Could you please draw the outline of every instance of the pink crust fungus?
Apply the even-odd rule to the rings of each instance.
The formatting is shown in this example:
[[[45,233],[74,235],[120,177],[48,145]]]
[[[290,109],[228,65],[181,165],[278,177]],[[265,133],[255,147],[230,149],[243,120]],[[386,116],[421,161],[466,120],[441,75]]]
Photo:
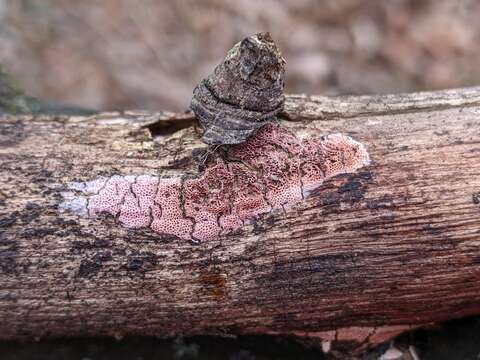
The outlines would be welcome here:
[[[318,138],[302,140],[277,124],[267,124],[244,143],[230,147],[224,159],[219,158],[207,167],[203,174],[196,178],[160,178],[149,176],[115,176],[82,183],[71,184],[72,189],[83,192],[86,197],[88,215],[92,217],[103,212],[115,216],[122,225],[129,228],[149,227],[155,232],[194,241],[204,241],[238,230],[246,223],[265,213],[285,209],[299,202],[327,179],[339,174],[353,172],[369,163],[369,155],[362,144],[343,134],[333,134]]]

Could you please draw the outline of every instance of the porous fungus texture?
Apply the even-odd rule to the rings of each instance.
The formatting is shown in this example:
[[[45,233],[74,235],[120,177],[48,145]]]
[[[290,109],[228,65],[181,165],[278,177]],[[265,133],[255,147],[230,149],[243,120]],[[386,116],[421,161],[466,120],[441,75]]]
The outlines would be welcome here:
[[[74,189],[83,192],[87,199],[88,214],[92,217],[105,213],[115,216],[122,225],[129,228],[149,227],[155,232],[197,242],[213,239],[238,230],[245,224],[263,214],[278,210],[285,210],[301,201],[312,191],[328,179],[339,174],[354,172],[370,162],[368,153],[362,144],[343,134],[332,134],[320,138],[300,139],[286,129],[277,124],[270,123],[259,129],[256,134],[243,143],[229,148],[225,156],[212,162],[201,175],[195,178],[160,178],[149,176],[116,176],[75,184]]]

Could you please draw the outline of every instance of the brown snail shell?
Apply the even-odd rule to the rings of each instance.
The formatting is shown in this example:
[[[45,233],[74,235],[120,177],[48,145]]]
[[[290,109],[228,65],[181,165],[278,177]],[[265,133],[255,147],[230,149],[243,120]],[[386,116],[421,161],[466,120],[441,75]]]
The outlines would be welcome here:
[[[285,69],[285,61],[269,33],[259,33],[246,38],[234,46],[228,53],[224,61],[217,66],[212,74],[200,82],[194,89],[191,107],[203,129],[202,141],[211,145],[234,144],[242,143],[258,129],[267,123],[273,121],[277,115],[283,108],[285,98],[283,93]]]

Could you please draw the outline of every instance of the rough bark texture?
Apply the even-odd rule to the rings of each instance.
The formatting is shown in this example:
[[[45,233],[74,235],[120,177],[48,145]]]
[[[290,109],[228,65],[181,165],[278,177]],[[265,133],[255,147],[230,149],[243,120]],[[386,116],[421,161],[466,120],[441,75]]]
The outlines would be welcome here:
[[[480,313],[480,87],[420,94],[334,98],[287,96],[282,124],[302,134],[317,135],[341,131],[364,143],[374,163],[355,174],[339,176],[325,183],[300,205],[282,214],[265,216],[240,233],[197,245],[173,238],[166,238],[145,230],[128,230],[115,224],[113,218],[95,219],[80,218],[58,208],[66,183],[115,174],[147,174],[163,176],[198,172],[197,153],[205,148],[193,126],[192,114],[130,112],[102,114],[90,117],[2,116],[0,125],[0,339],[58,336],[146,334],[150,335],[267,333],[317,337],[326,341],[375,343],[415,326]]]
[[[202,136],[204,142],[211,145],[234,144],[242,143],[258,129],[267,123],[273,121],[283,108],[285,99],[284,93],[285,61],[269,33],[261,33],[247,37],[235,45],[228,53],[226,57],[207,78],[203,80],[195,87],[191,107],[204,130]]]

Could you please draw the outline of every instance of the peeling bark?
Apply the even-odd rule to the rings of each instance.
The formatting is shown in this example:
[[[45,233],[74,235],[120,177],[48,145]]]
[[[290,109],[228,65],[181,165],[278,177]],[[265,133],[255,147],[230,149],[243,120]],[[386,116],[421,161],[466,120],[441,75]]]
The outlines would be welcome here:
[[[144,230],[119,227],[111,217],[92,219],[80,217],[59,207],[68,183],[113,175],[194,176],[201,172],[206,148],[198,136],[191,114],[133,112],[105,113],[89,117],[47,116],[3,116],[0,120],[0,333],[2,339],[90,335],[169,335],[266,333],[292,335],[360,346],[380,342],[402,331],[426,324],[480,313],[480,205],[480,88],[471,88],[419,94],[330,98],[287,96],[282,125],[301,136],[319,136],[340,131],[365,144],[374,163],[356,173],[337,176],[327,181],[301,204],[287,211],[263,216],[237,233],[197,244]]]

